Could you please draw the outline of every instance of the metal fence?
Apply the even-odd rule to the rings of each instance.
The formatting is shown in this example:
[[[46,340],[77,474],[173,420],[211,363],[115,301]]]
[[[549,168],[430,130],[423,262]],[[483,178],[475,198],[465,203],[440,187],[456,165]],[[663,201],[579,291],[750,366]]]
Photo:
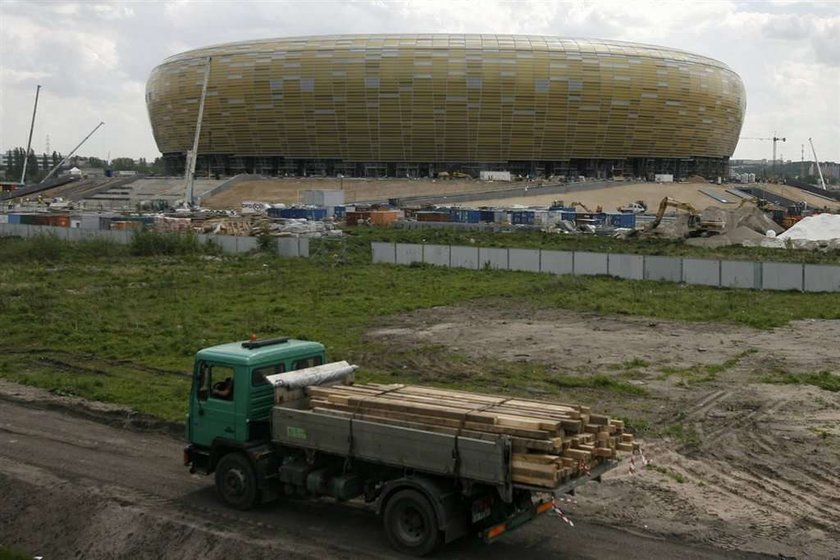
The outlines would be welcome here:
[[[41,235],[51,235],[63,240],[74,241],[90,239],[103,239],[122,244],[127,244],[131,242],[133,232],[129,230],[120,231],[41,226],[13,224],[0,224],[0,236],[31,237]],[[255,250],[258,246],[258,238],[252,237],[198,234],[197,239],[202,243],[212,242],[218,244],[224,253],[243,253]],[[276,238],[277,252],[280,256],[289,257],[309,257],[309,238]]]
[[[662,281],[730,288],[741,288],[771,290],[787,290],[811,292],[840,292],[840,266],[792,263],[743,261],[623,254],[507,248],[389,243],[373,242],[372,247],[373,262],[379,263],[402,264],[423,263],[438,266],[473,269],[490,269],[578,275],[606,275],[625,279]]]

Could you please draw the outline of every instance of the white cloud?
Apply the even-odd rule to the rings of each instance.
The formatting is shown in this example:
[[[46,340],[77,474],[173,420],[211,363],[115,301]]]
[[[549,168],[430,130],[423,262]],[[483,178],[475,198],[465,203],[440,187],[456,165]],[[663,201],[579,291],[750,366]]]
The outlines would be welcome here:
[[[743,135],[768,137],[775,130],[797,146],[812,136],[822,158],[840,159],[840,2],[665,2],[650,0],[503,1],[427,0],[238,2],[228,1],[122,2],[30,2],[3,0],[0,9],[0,149],[25,143],[36,83],[44,84],[34,140],[36,150],[42,150],[45,134],[50,133],[52,147],[67,152],[101,119],[107,123],[81,151],[101,156],[157,156],[143,99],[145,82],[152,68],[175,53],[212,44],[261,38],[342,33],[522,33],[623,40],[679,48],[721,60],[743,77],[748,101]],[[734,157],[770,157],[767,143],[742,141]]]

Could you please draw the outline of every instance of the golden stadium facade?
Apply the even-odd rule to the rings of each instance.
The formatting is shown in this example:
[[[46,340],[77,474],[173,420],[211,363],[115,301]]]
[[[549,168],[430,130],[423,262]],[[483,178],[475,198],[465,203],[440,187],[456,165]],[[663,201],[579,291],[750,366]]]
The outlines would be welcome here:
[[[535,175],[638,176],[660,173],[720,175],[724,172],[739,137],[746,104],[742,80],[722,62],[679,50],[615,41],[568,39],[548,36],[421,34],[413,35],[347,35],[288,38],[231,43],[194,50],[170,57],[152,71],[146,87],[146,100],[155,140],[172,171],[183,170],[186,151],[192,148],[206,64],[211,65],[198,153],[198,170],[230,175],[244,171],[271,174],[344,174],[350,176],[428,176],[441,171],[507,170]]]

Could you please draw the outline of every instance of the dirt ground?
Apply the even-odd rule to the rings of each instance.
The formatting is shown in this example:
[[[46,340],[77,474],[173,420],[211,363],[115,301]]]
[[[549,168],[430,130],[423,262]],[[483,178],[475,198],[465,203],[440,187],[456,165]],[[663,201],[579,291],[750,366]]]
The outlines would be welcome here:
[[[531,206],[547,206],[560,199],[566,203],[581,202],[593,211],[600,205],[605,211],[614,212],[620,206],[641,200],[646,203],[651,213],[655,212],[662,198],[667,196],[692,205],[699,210],[712,206],[734,208],[742,199],[725,191],[734,187],[738,185],[717,186],[707,183],[674,183],[668,184],[646,183],[617,183],[605,187],[601,185],[568,193],[535,195],[539,190],[539,183],[503,182],[488,182],[473,180],[432,180],[428,179],[402,180],[339,179],[331,178],[285,178],[245,181],[222,193],[202,201],[202,205],[215,209],[239,208],[242,201],[251,200],[274,203],[292,204],[302,202],[304,190],[344,190],[346,203],[425,195],[440,195],[439,204],[446,204],[446,195],[469,193],[489,193],[483,199],[457,204],[466,207],[490,206],[509,207],[514,205]],[[776,185],[757,185],[777,192],[788,198],[807,201],[810,206],[840,210],[840,203],[828,201],[796,188]],[[504,197],[493,196],[494,191],[507,191],[511,189],[520,190],[521,194],[505,193]],[[729,202],[723,203],[701,192],[701,189],[715,194]]]
[[[479,181],[475,180],[438,180],[424,179],[408,180],[390,179],[386,180],[346,178],[342,181],[336,178],[285,178],[244,181],[226,191],[202,201],[202,205],[214,209],[239,208],[242,201],[252,200],[264,202],[289,204],[302,203],[305,190],[343,190],[345,194],[345,203],[350,204],[360,201],[386,201],[390,198],[396,198],[408,196],[457,194],[471,192],[486,192],[511,188],[512,183]]]
[[[655,213],[662,198],[666,196],[693,205],[698,211],[710,206],[729,208],[735,208],[742,199],[725,191],[729,188],[737,188],[737,185],[718,186],[707,183],[670,183],[666,184],[644,183],[642,184],[621,184],[561,195],[521,196],[506,198],[494,198],[489,196],[485,199],[470,204],[502,207],[517,204],[528,206],[550,205],[554,200],[560,199],[567,203],[581,202],[593,211],[600,205],[605,211],[614,212],[620,206],[639,200],[645,201],[650,213]],[[840,203],[829,201],[793,187],[784,187],[784,193],[778,193],[794,200],[804,200],[813,207],[826,207],[833,210],[840,210]],[[701,190],[714,193],[728,202],[723,203],[703,193]],[[755,185],[764,188],[769,185]]]
[[[609,473],[602,484],[589,484],[578,492],[578,515],[614,526],[736,550],[800,558],[840,558],[840,394],[812,386],[763,383],[768,374],[827,371],[840,375],[840,320],[799,321],[767,332],[733,325],[692,323],[587,314],[558,310],[520,310],[483,304],[421,311],[389,321],[369,334],[371,338],[400,349],[442,346],[476,362],[501,360],[538,362],[559,375],[609,375],[646,389],[647,395],[629,395],[609,390],[571,389],[550,398],[589,404],[593,410],[630,418],[632,423],[646,427],[644,454],[651,464],[631,475],[626,465]],[[536,386],[532,396],[541,397]]]

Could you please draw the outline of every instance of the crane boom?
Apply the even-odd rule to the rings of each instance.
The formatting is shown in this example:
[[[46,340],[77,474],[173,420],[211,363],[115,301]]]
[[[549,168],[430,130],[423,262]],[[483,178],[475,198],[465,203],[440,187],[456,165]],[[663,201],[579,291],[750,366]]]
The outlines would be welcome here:
[[[54,167],[41,182],[40,184],[42,184],[72,156],[99,128],[105,124],[104,122],[100,122],[77,146]]]
[[[208,57],[200,100],[193,146],[192,150],[188,155],[188,162],[186,174],[185,202],[189,207],[193,207],[194,201],[193,186],[195,169],[197,160],[197,155],[204,109],[210,72],[212,57]]]
[[[820,185],[823,190],[827,190],[827,189],[821,169],[818,158],[816,154],[814,146],[811,138],[809,136],[809,142],[813,153],[819,176],[820,180]]]
[[[31,148],[31,142],[34,128],[34,124],[38,105],[39,93],[42,86],[41,85],[37,85],[35,100],[28,141],[24,159],[20,182],[21,186],[25,184],[25,179],[30,148]]]

